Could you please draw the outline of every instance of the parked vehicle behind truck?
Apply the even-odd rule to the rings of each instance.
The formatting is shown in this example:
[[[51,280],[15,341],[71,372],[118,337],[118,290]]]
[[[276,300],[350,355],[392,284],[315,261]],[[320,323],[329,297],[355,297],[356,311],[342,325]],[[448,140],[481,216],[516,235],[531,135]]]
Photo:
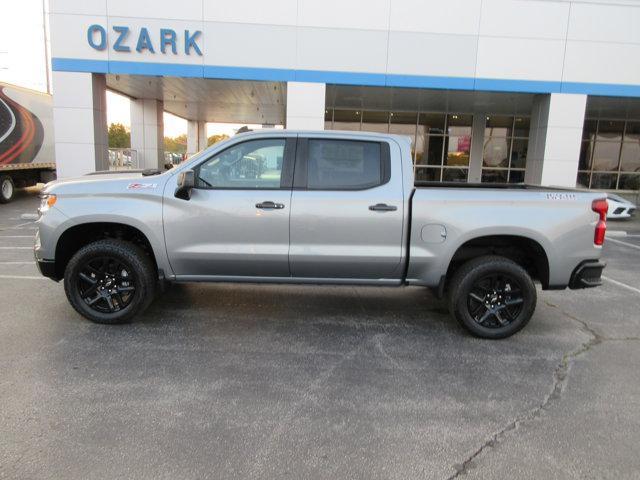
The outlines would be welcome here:
[[[50,95],[0,82],[0,203],[8,203],[13,199],[16,188],[32,186],[40,182],[45,183],[55,179],[54,145],[52,134],[52,99]]]
[[[394,135],[359,132],[301,132],[280,130],[243,134],[215,145],[167,172],[94,175],[51,183],[43,192],[35,254],[41,273],[57,281],[64,279],[65,291],[72,306],[84,317],[98,323],[120,323],[130,321],[150,304],[159,285],[165,282],[234,282],[408,286],[430,287],[439,297],[447,297],[452,315],[474,335],[487,338],[504,338],[523,328],[534,313],[537,296],[534,280],[545,290],[599,286],[603,263],[599,260],[604,239],[607,204],[604,194],[519,185],[432,184],[414,181],[410,139]]]

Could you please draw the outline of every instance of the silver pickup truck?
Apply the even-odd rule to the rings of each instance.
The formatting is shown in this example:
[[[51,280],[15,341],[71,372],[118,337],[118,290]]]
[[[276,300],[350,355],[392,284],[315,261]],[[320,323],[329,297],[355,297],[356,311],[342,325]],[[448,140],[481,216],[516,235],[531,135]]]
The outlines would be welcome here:
[[[238,135],[203,151],[172,170],[97,174],[49,183],[43,191],[34,253],[41,273],[57,281],[62,279],[70,304],[83,316],[97,323],[125,323],[144,310],[167,282],[233,282],[366,285],[430,287],[438,297],[447,297],[452,315],[473,334],[485,338],[506,338],[524,327],[534,312],[537,296],[534,280],[545,290],[599,286],[603,264],[599,260],[604,239],[607,203],[605,194],[519,185],[422,183],[414,181],[410,139],[400,136],[359,132],[315,132],[272,130]]]

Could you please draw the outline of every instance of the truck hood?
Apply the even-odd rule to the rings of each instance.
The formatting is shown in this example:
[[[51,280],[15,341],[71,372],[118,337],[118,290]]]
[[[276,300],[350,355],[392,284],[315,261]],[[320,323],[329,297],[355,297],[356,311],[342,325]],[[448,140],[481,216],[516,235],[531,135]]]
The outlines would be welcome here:
[[[139,190],[156,190],[160,188],[168,178],[167,172],[155,175],[150,175],[144,176],[141,169],[136,171],[116,172],[98,172],[78,177],[57,180],[47,183],[43,190],[43,194],[78,194],[123,193]]]

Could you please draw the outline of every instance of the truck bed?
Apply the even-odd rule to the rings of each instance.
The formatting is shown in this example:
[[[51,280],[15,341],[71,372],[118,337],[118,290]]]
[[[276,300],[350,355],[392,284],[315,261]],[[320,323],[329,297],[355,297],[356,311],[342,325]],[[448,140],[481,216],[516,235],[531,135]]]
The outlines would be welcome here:
[[[478,183],[456,182],[440,182],[415,180],[414,185],[417,188],[447,188],[470,189],[504,189],[519,190],[542,191],[589,191],[575,188],[543,186],[520,183]]]

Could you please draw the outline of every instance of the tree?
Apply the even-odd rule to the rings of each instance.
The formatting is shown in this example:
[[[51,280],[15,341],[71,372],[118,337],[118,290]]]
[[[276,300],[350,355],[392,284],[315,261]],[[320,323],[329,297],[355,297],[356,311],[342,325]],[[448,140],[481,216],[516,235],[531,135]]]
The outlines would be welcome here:
[[[229,136],[225,134],[220,134],[218,135],[213,135],[208,137],[207,142],[207,146],[210,146],[221,141],[225,140],[229,138]]]
[[[124,125],[120,123],[110,123],[108,130],[108,144],[109,148],[130,148],[131,142],[130,133]]]
[[[187,135],[183,134],[175,137],[164,137],[164,146],[165,152],[173,153],[182,154],[186,153],[187,143]]]

